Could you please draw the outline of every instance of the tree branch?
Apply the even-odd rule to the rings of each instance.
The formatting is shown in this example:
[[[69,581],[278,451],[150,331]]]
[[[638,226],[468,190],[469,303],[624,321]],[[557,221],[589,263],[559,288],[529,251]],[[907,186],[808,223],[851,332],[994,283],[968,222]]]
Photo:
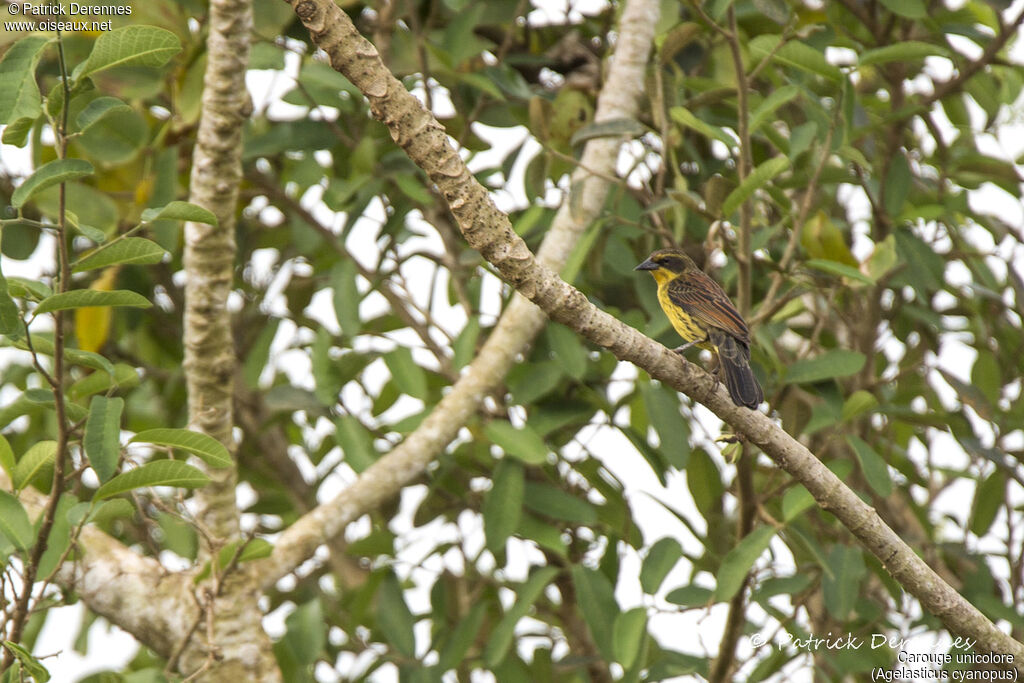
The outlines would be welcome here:
[[[734,405],[723,388],[712,377],[664,347],[591,304],[584,294],[565,282],[533,255],[449,143],[443,128],[381,63],[375,48],[358,33],[349,18],[331,0],[297,0],[295,10],[318,46],[329,55],[332,66],[352,81],[368,99],[372,114],[388,126],[393,138],[428,175],[445,198],[467,242],[493,264],[504,280],[546,312],[551,319],[566,325],[585,338],[647,371],[651,375],[697,400],[734,428],[738,435],[757,446],[808,489],[820,507],[833,513],[880,561],[887,571],[955,634],[977,641],[975,650],[1012,654],[1016,671],[1024,672],[1024,646],[1005,634],[945,582],[866,504],[804,446],[790,436],[766,415]],[[286,567],[285,558],[294,559],[296,546],[286,531],[281,540],[290,542],[287,550],[282,552],[280,543],[266,565],[269,579]],[[327,504],[310,513],[314,521],[324,525],[314,533],[338,533],[348,521],[329,517]],[[377,472],[373,486],[379,495],[390,480],[392,496],[409,472],[400,470]],[[352,486],[338,508],[350,515],[359,511],[348,494],[364,487]],[[439,410],[425,420],[422,439],[437,438],[435,418]],[[292,526],[308,536],[311,532],[304,519]],[[398,465],[412,465],[411,452]]]
[[[186,224],[183,262],[186,274],[183,337],[190,426],[211,435],[235,453],[233,407],[235,364],[233,339],[227,303],[234,277],[236,211],[241,176],[242,126],[253,108],[245,84],[252,26],[252,8],[249,0],[210,0],[206,67],[199,125],[193,159],[189,200],[211,211],[219,219],[216,226],[191,222]],[[240,680],[259,681],[280,681],[280,676],[267,636],[262,630],[256,583],[244,573],[235,572],[216,585],[203,607],[214,626],[205,638],[184,631],[187,643],[180,651],[178,671],[204,681]],[[210,469],[203,466],[212,482],[196,492],[198,523],[209,532],[213,547],[204,548],[209,557],[217,554],[218,546],[239,538],[239,513],[236,502],[236,468]]]

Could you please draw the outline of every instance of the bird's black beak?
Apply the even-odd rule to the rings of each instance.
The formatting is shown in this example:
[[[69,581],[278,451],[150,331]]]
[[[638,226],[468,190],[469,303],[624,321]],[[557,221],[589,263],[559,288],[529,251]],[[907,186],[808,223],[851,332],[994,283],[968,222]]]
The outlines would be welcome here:
[[[660,266],[656,263],[650,259],[647,259],[634,268],[634,270],[641,271],[650,271],[658,269]]]

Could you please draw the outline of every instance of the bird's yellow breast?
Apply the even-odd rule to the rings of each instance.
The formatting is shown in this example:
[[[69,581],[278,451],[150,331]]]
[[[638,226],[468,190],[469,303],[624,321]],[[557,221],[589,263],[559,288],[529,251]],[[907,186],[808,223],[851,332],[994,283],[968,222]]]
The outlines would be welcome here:
[[[657,294],[660,305],[676,331],[686,342],[702,341],[707,338],[707,332],[689,315],[681,308],[670,300],[668,293],[668,280],[659,282]],[[699,345],[703,348],[708,348],[703,345]]]

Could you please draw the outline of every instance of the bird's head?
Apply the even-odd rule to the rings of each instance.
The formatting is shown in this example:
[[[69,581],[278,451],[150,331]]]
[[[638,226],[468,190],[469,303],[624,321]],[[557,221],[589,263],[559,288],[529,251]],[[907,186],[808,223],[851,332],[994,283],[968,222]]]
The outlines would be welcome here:
[[[678,249],[662,249],[652,253],[644,262],[636,266],[635,270],[650,271],[652,275],[659,284],[672,279],[680,275],[697,270],[697,266],[684,252]]]

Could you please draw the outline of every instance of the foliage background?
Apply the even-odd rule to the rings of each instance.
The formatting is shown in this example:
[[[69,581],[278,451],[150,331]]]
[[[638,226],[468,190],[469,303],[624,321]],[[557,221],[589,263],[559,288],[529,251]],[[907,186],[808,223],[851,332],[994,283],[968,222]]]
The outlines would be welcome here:
[[[1024,585],[1021,514],[1021,215],[1004,200],[1020,196],[1020,172],[1002,129],[1019,123],[1020,66],[984,46],[1015,34],[1020,10],[993,3],[828,3],[821,7],[778,1],[692,4],[663,1],[642,114],[610,131],[631,138],[620,161],[622,174],[563,274],[601,307],[672,347],[677,341],[657,307],[651,283],[631,270],[653,247],[681,243],[732,293],[739,285],[741,209],[750,225],[750,309],[757,371],[780,422],[859,492],[970,601],[1021,638]],[[551,324],[451,445],[415,484],[347,530],[344,540],[266,594],[262,606],[281,633],[273,651],[287,681],[336,671],[352,680],[398,670],[407,679],[490,670],[500,680],[658,679],[691,673],[715,677],[715,655],[749,681],[810,670],[829,681],[894,664],[892,648],[808,652],[785,641],[827,632],[909,637],[912,648],[947,647],[935,618],[925,614],[810,496],[762,458],[745,453],[754,498],[742,492],[738,469],[713,441],[720,429],[698,406]],[[309,56],[309,39],[285,3],[256,1],[251,83],[270,83],[290,108],[257,96],[243,142],[244,183],[232,308],[239,369],[236,385],[237,458],[245,531],[269,538],[345,485],[414,430],[473,358],[510,296],[485,262],[464,244],[444,205],[342,76]],[[560,16],[513,2],[343,4],[397,76],[422,96],[472,158],[474,173],[504,200],[518,233],[536,248],[560,202],[575,200],[566,174],[585,139],[603,131],[588,126],[618,6]],[[204,69],[203,5],[168,1],[137,6],[131,20],[173,30],[184,49],[165,66],[110,70],[70,104],[72,119],[98,96],[116,96],[130,106],[101,119],[102,130],[71,141],[70,156],[91,160],[96,174],[68,186],[69,206],[83,222],[113,237],[138,223],[142,209],[185,197]],[[106,278],[157,303],[143,312],[123,308],[97,322],[85,308],[67,326],[80,348],[96,350],[123,369],[124,429],[131,433],[188,423],[182,364],[180,225],[158,220],[143,233],[171,253],[162,263],[83,275],[73,285],[85,288]],[[188,501],[141,490],[94,522],[109,534],[174,568],[203,564]],[[3,432],[19,460],[55,431],[54,412],[34,394],[39,378],[22,352],[4,367]],[[54,249],[35,227],[3,224],[4,274]],[[44,116],[27,129],[33,168],[54,158]],[[744,114],[729,41],[708,22],[728,29],[733,16],[749,91]],[[723,636],[728,610],[736,612],[741,634],[762,634],[780,647],[750,648],[747,639]],[[29,219],[56,217],[56,193],[50,190],[24,209]],[[64,42],[70,64],[84,60],[97,36],[71,35]],[[43,95],[51,94],[59,71],[51,49],[36,71]],[[166,664],[144,649],[124,670],[159,671]],[[99,480],[81,470],[71,488],[85,501]],[[756,183],[738,183],[736,160],[747,153]],[[653,504],[624,483],[658,481]],[[84,410],[91,395],[69,385],[67,397]],[[79,471],[88,464],[73,442],[70,454]],[[739,118],[749,118],[749,142],[739,139]],[[743,530],[744,508],[757,522]]]

